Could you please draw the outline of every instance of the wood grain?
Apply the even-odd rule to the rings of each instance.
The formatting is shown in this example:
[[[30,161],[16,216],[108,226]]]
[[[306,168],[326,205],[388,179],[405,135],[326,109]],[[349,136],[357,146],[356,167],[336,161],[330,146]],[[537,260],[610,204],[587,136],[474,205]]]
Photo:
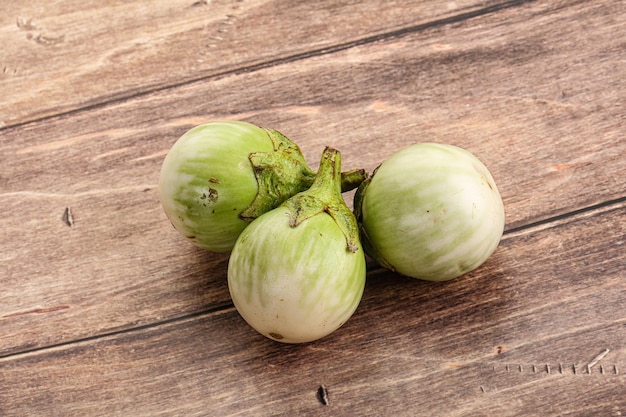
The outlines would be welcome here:
[[[190,416],[273,415],[351,415],[542,416],[589,415],[616,416],[626,408],[626,345],[626,317],[623,310],[624,238],[626,231],[626,210],[624,204],[594,210],[539,228],[509,235],[484,269],[447,283],[425,283],[379,271],[369,276],[364,299],[355,316],[337,332],[323,340],[306,345],[282,345],[259,336],[231,308],[173,322],[0,360],[0,413],[7,416],[29,415],[48,408],[64,415],[186,415]],[[327,388],[329,406],[323,406],[315,396],[320,384]],[[599,362],[586,368],[598,354],[609,349]]]
[[[172,142],[190,126],[216,118],[246,119],[281,130],[300,144],[313,166],[324,144],[342,149],[346,168],[366,167],[370,171],[389,154],[413,142],[428,140],[458,144],[477,154],[493,172],[505,200],[508,230],[623,197],[625,193],[624,172],[624,73],[614,67],[623,57],[624,34],[614,16],[622,6],[611,3],[547,3],[530,5],[423,31],[249,73],[199,81],[102,107],[3,130],[0,145],[0,233],[1,273],[0,314],[3,330],[0,352],[5,355],[140,326],[226,306],[231,302],[224,282],[227,256],[202,253],[177,237],[160,209],[155,188],[161,161]],[[586,34],[587,41],[573,42],[575,22],[599,29]],[[73,217],[72,228],[62,218],[68,207]]]
[[[248,68],[353,42],[357,40],[484,8],[500,2],[469,0],[458,0],[453,2],[419,1],[388,2],[377,0],[362,2],[342,2],[330,1],[300,2],[260,0],[234,0],[112,1],[80,0],[34,1],[4,0],[0,6],[0,38],[3,42],[3,51],[0,57],[0,91],[4,91],[0,107],[0,125],[11,125],[112,101],[218,74],[225,74],[237,69]]]

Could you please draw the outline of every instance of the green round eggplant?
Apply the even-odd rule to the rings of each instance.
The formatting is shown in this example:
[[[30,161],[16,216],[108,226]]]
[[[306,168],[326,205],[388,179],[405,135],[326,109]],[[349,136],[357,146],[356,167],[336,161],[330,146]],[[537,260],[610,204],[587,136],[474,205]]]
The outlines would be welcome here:
[[[216,252],[226,252],[231,250],[238,236],[253,219],[279,205],[289,197],[308,188],[316,175],[307,165],[298,147],[278,132],[240,121],[218,121],[197,126],[186,132],[172,147],[163,161],[159,182],[159,191],[161,204],[167,216],[177,231],[199,247]]]
[[[420,143],[406,148],[396,153],[382,163],[367,180],[360,185],[355,195],[354,207],[366,253],[383,266],[406,276],[431,281],[444,281],[458,277],[480,266],[493,254],[499,244],[504,230],[505,214],[503,202],[493,177],[483,163],[470,152],[452,145],[432,143]]]
[[[356,219],[341,197],[338,172],[341,157],[336,150],[326,149],[316,180],[310,189],[291,198],[277,208],[258,217],[240,235],[231,254],[228,267],[228,285],[234,305],[246,322],[264,336],[283,343],[305,343],[324,337],[335,331],[351,317],[359,304],[364,289],[366,272],[365,256],[359,240]]]

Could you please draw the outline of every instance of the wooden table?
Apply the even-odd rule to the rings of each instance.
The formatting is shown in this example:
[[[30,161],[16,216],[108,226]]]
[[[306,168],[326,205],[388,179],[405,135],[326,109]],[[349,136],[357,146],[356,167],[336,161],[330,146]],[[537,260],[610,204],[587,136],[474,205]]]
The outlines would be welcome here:
[[[626,416],[626,3],[620,0],[576,1],[434,0],[380,1],[181,0],[153,1],[3,0],[0,6],[0,337],[0,415],[5,416],[589,416]],[[460,145],[479,157],[491,170],[503,196],[507,218],[504,237],[496,253],[479,269],[448,283],[428,283],[395,275],[370,262],[365,293],[355,316],[328,338],[304,345],[283,345],[260,336],[245,323],[231,303],[226,280],[228,254],[213,254],[193,247],[173,230],[159,205],[157,185],[161,161],[177,137],[195,125],[217,119],[239,119],[280,130],[299,144],[313,168],[326,144],[342,151],[344,168],[373,169],[393,153],[413,143],[431,141]]]

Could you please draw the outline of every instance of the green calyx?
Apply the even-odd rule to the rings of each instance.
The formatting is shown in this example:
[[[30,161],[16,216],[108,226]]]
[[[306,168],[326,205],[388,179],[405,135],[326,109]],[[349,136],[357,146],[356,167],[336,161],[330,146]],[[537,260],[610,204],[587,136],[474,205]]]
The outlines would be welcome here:
[[[326,213],[331,216],[346,238],[347,250],[355,253],[359,247],[359,233],[356,219],[343,200],[342,194],[341,154],[337,150],[327,147],[323,152],[318,172],[313,183],[309,189],[294,196],[285,202],[283,206],[287,207],[290,211],[289,223],[291,227],[296,227],[305,220],[321,213]]]
[[[274,146],[274,151],[268,152],[253,152],[249,156],[258,185],[258,192],[250,206],[240,213],[239,217],[246,221],[251,221],[276,207],[293,195],[308,188],[312,183],[315,177],[315,173],[308,166],[298,146],[281,133],[275,130],[265,129]]]
[[[279,131],[264,128],[272,142],[274,150],[269,152],[252,152],[249,157],[258,186],[258,192],[251,204],[238,215],[243,221],[251,221],[263,214],[277,207],[292,196],[310,188],[314,182],[316,177],[315,172],[311,170],[298,146]],[[359,169],[345,172],[340,174],[341,191],[345,192],[356,188],[367,176],[365,170]]]

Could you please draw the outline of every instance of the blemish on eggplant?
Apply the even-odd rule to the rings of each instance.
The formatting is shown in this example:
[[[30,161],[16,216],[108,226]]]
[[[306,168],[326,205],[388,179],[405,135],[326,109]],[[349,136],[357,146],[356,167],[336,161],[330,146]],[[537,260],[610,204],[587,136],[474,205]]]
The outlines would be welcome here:
[[[209,201],[213,203],[217,203],[218,199],[218,192],[217,190],[213,188],[209,188],[208,191],[208,195],[207,197]]]
[[[276,333],[272,332],[270,332],[269,335],[272,338],[278,340],[280,340],[284,338],[281,334]]]
[[[318,388],[316,395],[318,399],[322,405],[327,406],[330,404],[329,401],[328,391],[325,385],[320,385]]]
[[[220,183],[219,179],[215,178],[216,177],[211,177],[210,179],[209,177],[209,182],[215,184],[220,184]]]

